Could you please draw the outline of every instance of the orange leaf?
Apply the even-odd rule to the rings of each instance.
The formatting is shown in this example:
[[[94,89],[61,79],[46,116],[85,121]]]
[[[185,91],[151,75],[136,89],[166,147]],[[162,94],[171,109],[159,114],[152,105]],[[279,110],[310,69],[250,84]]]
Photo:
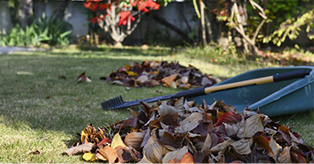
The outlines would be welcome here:
[[[176,79],[177,75],[178,74],[173,74],[173,75],[166,77],[161,80],[167,87],[170,87],[173,81]]]
[[[266,149],[269,153],[273,155],[274,154],[271,148],[267,139],[263,136],[255,136],[254,138],[253,136],[253,141],[259,145],[260,146]]]
[[[194,159],[191,153],[188,152],[184,154],[180,162],[183,163],[194,163]]]
[[[180,161],[176,158],[172,159],[167,163],[180,163]]]
[[[117,157],[117,152],[111,147],[107,146],[101,149],[98,149],[99,153],[105,158],[108,159],[109,163],[115,163],[115,159],[116,160],[118,156]]]
[[[287,134],[291,134],[289,132],[291,131],[285,126],[280,126],[279,129],[283,132]]]
[[[221,111],[217,110],[217,117],[218,119],[225,113],[223,112],[219,112]]]

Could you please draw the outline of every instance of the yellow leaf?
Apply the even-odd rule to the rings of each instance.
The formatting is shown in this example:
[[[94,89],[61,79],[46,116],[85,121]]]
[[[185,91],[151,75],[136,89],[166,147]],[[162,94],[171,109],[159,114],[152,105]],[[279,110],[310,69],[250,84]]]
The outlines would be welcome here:
[[[131,67],[127,64],[125,64],[125,67],[128,72],[130,68]]]
[[[88,130],[85,128],[86,129],[82,130],[81,137],[81,142],[84,143],[85,139],[89,138],[88,137]]]
[[[126,71],[129,76],[137,76],[138,74],[138,73],[131,71]]]
[[[95,154],[93,153],[84,153],[83,157],[82,158],[86,161],[96,161],[97,159]]]
[[[121,137],[119,133],[115,134],[115,135],[112,140],[111,147],[114,149],[119,146],[126,147],[126,146],[122,140]]]

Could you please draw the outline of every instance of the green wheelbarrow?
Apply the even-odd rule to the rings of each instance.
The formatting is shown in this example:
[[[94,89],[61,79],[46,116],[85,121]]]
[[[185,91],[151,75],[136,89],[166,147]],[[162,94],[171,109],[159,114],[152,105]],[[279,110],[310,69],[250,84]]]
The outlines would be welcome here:
[[[241,112],[248,107],[249,109],[257,111],[259,109],[260,112],[269,116],[278,116],[291,114],[308,111],[314,109],[314,67],[308,66],[296,66],[290,67],[267,68],[252,70],[236,76],[226,80],[220,83],[216,84],[217,86],[261,77],[267,76],[278,73],[283,73],[298,70],[309,70],[310,74],[302,78],[287,80],[282,81],[274,83],[269,83],[261,85],[255,85],[235,88],[212,93],[202,96],[188,97],[188,100],[193,100],[200,105],[204,100],[210,104],[217,100],[223,100],[226,104],[234,106],[238,112]]]

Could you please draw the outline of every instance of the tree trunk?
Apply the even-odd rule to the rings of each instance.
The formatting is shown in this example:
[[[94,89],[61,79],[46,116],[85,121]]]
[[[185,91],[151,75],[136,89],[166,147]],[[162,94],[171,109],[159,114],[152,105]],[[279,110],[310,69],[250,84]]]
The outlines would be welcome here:
[[[31,24],[33,20],[32,21],[33,11],[33,4],[32,0],[21,0],[19,12],[19,18],[21,25],[21,27],[25,29],[26,27],[27,26]]]
[[[61,21],[64,17],[66,8],[67,8],[70,2],[70,0],[66,0],[64,1],[60,1],[58,6],[57,7],[54,11],[53,15],[52,16],[53,19],[61,19]]]
[[[205,6],[202,0],[199,0],[201,13],[201,20],[202,34],[202,38],[203,46],[206,46],[207,44],[206,35],[205,22],[205,18],[204,14],[205,16],[204,12]]]

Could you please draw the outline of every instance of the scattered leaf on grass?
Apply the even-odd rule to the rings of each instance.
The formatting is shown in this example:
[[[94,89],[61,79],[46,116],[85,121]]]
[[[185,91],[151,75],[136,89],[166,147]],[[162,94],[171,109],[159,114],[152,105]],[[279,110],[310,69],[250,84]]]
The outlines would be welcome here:
[[[78,83],[83,82],[91,82],[91,78],[86,76],[86,73],[84,72],[82,73],[78,76],[77,81]]]
[[[57,78],[61,79],[66,80],[66,76],[62,75],[61,75]]]
[[[34,150],[36,151],[29,152],[28,154],[40,155],[40,151],[38,150]]]

